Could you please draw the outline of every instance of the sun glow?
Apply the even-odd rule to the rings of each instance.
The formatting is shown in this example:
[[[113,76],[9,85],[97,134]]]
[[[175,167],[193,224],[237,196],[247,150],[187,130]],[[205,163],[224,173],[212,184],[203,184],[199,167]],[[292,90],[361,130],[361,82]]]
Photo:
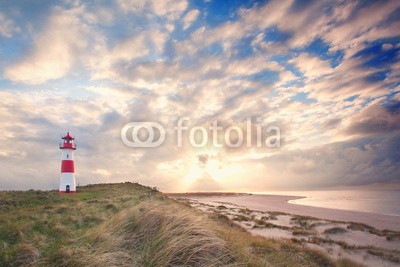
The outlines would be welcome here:
[[[184,171],[185,173],[184,178],[185,188],[191,188],[191,186],[200,180],[205,179],[212,180],[218,183],[225,183],[231,180],[236,178],[240,172],[241,168],[240,164],[236,163],[229,163],[221,161],[217,159],[212,159],[203,164],[200,165],[198,161],[192,160],[190,164]]]
[[[166,177],[172,182],[177,183],[177,186],[172,190],[179,191],[191,191],[202,190],[207,191],[214,190],[218,191],[233,190],[232,188],[236,185],[244,182],[244,179],[249,176],[248,169],[242,159],[237,161],[236,157],[227,157],[222,155],[215,150],[211,149],[207,151],[204,150],[196,151],[197,153],[190,152],[180,159],[172,161],[161,162],[157,166],[158,171],[156,175]]]

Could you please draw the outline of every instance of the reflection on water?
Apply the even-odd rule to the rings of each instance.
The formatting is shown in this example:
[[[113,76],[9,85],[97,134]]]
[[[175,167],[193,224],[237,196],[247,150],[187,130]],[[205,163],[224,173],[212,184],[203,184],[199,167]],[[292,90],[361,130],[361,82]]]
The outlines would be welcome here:
[[[293,200],[290,200],[289,203],[305,205],[328,208],[376,213],[400,216],[400,190],[339,190],[335,191],[308,191],[262,192],[266,194],[300,196],[304,196],[305,198]]]

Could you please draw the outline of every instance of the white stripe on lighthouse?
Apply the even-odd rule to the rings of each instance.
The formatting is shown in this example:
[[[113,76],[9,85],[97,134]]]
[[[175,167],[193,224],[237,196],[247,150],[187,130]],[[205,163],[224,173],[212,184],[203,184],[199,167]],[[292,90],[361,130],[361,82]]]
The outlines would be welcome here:
[[[67,189],[67,186],[69,186],[69,189],[71,193],[76,192],[76,188],[75,179],[74,173],[61,173],[60,178],[60,185],[59,192],[62,193],[66,193]]]
[[[74,160],[74,154],[72,149],[63,149],[62,152],[62,160]]]

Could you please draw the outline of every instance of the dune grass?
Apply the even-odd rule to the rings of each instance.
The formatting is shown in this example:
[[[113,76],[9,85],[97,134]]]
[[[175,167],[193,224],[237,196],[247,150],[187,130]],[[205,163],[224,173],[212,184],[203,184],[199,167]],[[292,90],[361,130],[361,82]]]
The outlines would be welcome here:
[[[342,234],[347,232],[348,231],[344,228],[340,227],[331,227],[333,228],[329,228],[324,231],[325,234]]]
[[[158,192],[135,183],[92,185],[79,188],[79,194],[60,195],[53,191],[0,192],[0,266],[353,266],[350,261],[333,261],[326,255],[307,248],[290,240],[269,240],[249,234],[226,217],[220,214],[206,214],[169,198]]]

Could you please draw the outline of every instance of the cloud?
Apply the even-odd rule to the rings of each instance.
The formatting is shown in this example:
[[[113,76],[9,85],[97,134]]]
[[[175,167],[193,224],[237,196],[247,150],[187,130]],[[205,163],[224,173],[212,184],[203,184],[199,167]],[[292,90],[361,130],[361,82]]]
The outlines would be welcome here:
[[[198,160],[201,165],[201,166],[205,166],[207,164],[209,157],[207,154],[202,154],[197,156]]]
[[[21,29],[17,26],[16,26],[14,22],[8,18],[1,12],[0,13],[0,36],[8,37],[8,38],[12,37],[13,34],[20,31]]]
[[[293,0],[287,0],[281,1],[277,0],[273,0],[264,5],[260,7],[256,6],[250,9],[241,9],[239,14],[242,20],[244,25],[248,27],[256,27],[262,29],[266,28],[270,26],[278,24],[286,16],[291,5],[293,4]],[[268,16],[265,15],[268,14]]]
[[[120,8],[125,12],[131,12],[135,13],[142,12],[144,9],[146,5],[146,1],[144,0],[118,0],[117,3]]]
[[[42,31],[35,35],[34,46],[30,52],[22,59],[18,62],[6,68],[4,73],[5,77],[13,81],[34,84],[42,84],[49,80],[57,79],[66,75],[76,63],[81,63],[86,64],[86,62],[91,60],[90,56],[102,49],[104,44],[101,36],[93,32],[89,26],[85,24],[79,19],[79,15],[83,12],[83,6],[67,10],[57,7],[54,8],[47,24]]]
[[[175,20],[179,18],[183,12],[187,9],[189,3],[185,0],[172,0],[160,1],[154,0],[152,3],[154,12],[159,16],[161,16],[165,17],[169,20]]]
[[[163,51],[163,47],[165,40],[165,34],[161,32],[153,30],[154,31],[145,31],[129,39],[121,41],[108,51],[104,50],[102,54],[93,61],[92,70],[92,79],[107,79],[117,78],[121,75],[120,68],[125,69],[138,59],[143,58],[150,55],[150,53],[160,53]]]
[[[185,30],[190,27],[193,22],[197,19],[200,13],[200,11],[196,9],[192,9],[194,10],[191,10],[184,16],[183,21],[183,29]]]
[[[376,67],[368,67],[364,66],[365,62],[369,59],[364,56],[355,57],[346,60],[334,68],[326,60],[322,60],[318,57],[301,54],[300,56],[291,60],[304,74],[307,79],[304,85],[301,85],[303,91],[310,93],[309,97],[317,99],[319,101],[330,102],[335,99],[339,99],[343,100],[356,95],[363,99],[374,98],[384,95],[390,86],[389,81],[378,77],[381,81],[377,83],[375,78],[370,78],[379,73],[386,72],[390,73],[392,71],[386,66],[387,70]]]
[[[189,191],[193,192],[200,191],[218,191],[224,188],[216,181],[211,177],[208,175],[204,175],[203,177],[195,181],[188,190]]]
[[[297,67],[298,69],[304,73],[305,77],[311,80],[318,78],[320,79],[327,75],[331,74],[333,72],[333,68],[330,66],[329,62],[322,60],[319,58],[315,56],[310,55],[306,53],[301,53],[297,58],[293,59],[290,63],[294,63]]]
[[[380,134],[392,132],[400,129],[400,107],[399,109],[400,102],[395,101],[385,104],[379,103],[375,104],[365,109],[361,112],[352,118],[350,124],[346,130],[347,134],[356,134],[364,136],[374,134]]]
[[[397,22],[391,23],[385,23],[393,12],[400,7],[400,2],[391,0],[393,1],[374,2],[369,5],[355,9],[356,6],[349,4],[344,8],[354,8],[352,17],[345,17],[343,23],[342,21],[333,27],[328,31],[322,35],[325,40],[332,44],[332,50],[343,49],[348,49],[349,51],[348,56],[354,54],[355,49],[360,49],[360,45],[362,48],[362,43],[366,42],[370,42],[378,39],[396,35],[396,29]]]
[[[396,174],[400,171],[399,167],[400,156],[398,152],[399,147],[398,142],[400,136],[399,132],[383,136],[385,137],[365,138],[354,141],[339,142],[304,150],[289,151],[265,158],[261,166],[258,160],[249,161],[250,169],[255,169],[261,174],[252,176],[259,181],[258,187],[260,191],[284,187],[299,190],[312,187],[321,188],[335,186],[343,186],[366,185],[377,182],[382,183],[399,181],[400,177]],[[242,186],[251,186],[251,183],[246,183],[244,180]]]
[[[109,177],[111,174],[110,172],[104,169],[97,169],[92,172],[96,175],[97,175]]]
[[[342,119],[340,118],[333,118],[329,119],[322,124],[321,128],[325,130],[325,129],[329,129],[336,128],[339,126],[342,121]]]

